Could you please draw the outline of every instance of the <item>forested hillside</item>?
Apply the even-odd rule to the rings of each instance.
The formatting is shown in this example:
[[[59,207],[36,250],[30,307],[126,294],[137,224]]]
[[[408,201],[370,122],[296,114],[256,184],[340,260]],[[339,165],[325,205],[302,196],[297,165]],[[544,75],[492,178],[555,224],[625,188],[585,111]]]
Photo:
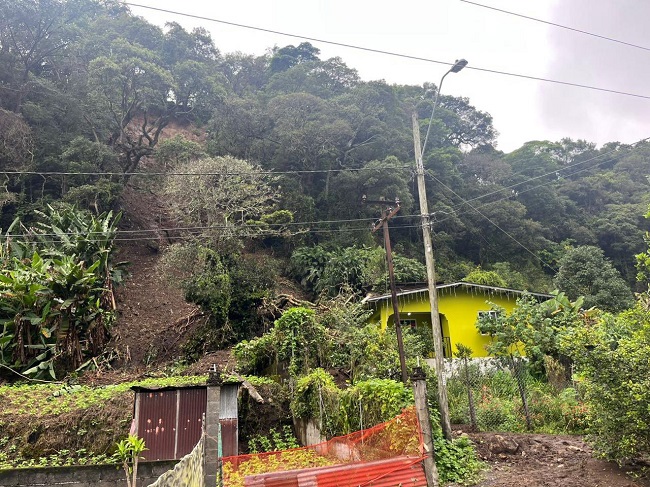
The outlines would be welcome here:
[[[437,87],[431,82],[420,86],[390,85],[381,80],[364,80],[340,58],[323,59],[317,46],[307,43],[270,47],[264,56],[222,52],[206,30],[185,31],[178,23],[161,29],[131,14],[127,7],[108,0],[0,0],[0,157],[3,260],[0,362],[32,376],[73,369],[101,351],[120,312],[112,296],[112,286],[122,280],[122,266],[115,265],[114,248],[137,243],[161,252],[160,272],[172,278],[208,318],[200,339],[190,339],[185,349],[189,357],[259,335],[277,315],[270,311],[280,281],[293,288],[296,301],[386,289],[383,239],[369,230],[381,212],[377,206],[362,205],[362,197],[401,201],[401,209],[390,225],[399,282],[416,283],[425,279],[410,113],[417,111],[423,139],[432,124],[424,159],[439,279],[448,282],[462,279],[534,291],[564,290],[573,299],[584,294],[589,303],[614,312],[632,305],[637,273],[635,255],[643,252],[650,192],[650,142],[625,145],[614,141],[599,148],[584,140],[531,141],[507,155],[498,149],[492,118],[465,98],[442,95],[433,120],[429,119]],[[119,227],[118,213],[127,210],[124,189],[154,195],[164,208],[154,229]],[[84,323],[72,327],[71,316]]]

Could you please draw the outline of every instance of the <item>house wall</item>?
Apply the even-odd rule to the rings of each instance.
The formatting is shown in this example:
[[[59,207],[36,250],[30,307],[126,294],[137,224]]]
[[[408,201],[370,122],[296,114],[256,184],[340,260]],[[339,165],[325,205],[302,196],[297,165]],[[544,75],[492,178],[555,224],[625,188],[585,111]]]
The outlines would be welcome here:
[[[455,288],[457,289],[439,289],[438,300],[439,311],[443,318],[443,331],[445,336],[449,336],[453,351],[457,342],[472,348],[474,357],[484,357],[488,356],[485,346],[490,343],[491,338],[480,334],[475,326],[479,311],[487,311],[491,309],[490,302],[503,307],[507,312],[511,312],[515,305],[519,294],[490,292],[485,290]],[[429,299],[427,291],[398,297],[400,315],[400,320],[415,318],[418,322],[418,326],[431,326]],[[379,317],[383,329],[393,321],[392,305],[389,299],[381,301]]]

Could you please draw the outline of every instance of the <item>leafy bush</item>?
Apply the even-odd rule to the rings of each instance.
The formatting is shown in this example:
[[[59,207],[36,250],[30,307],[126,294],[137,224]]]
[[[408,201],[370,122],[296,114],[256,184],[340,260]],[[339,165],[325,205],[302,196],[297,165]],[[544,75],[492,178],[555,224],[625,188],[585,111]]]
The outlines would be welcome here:
[[[343,391],[341,399],[341,406],[344,417],[343,422],[344,433],[346,433],[384,422],[399,414],[403,409],[413,403],[413,393],[411,388],[406,386],[401,382],[389,379],[371,379],[358,382],[351,387]]]
[[[589,406],[587,413],[591,437],[597,450],[605,457],[621,461],[638,458],[646,458],[650,451],[650,310],[640,299],[635,308],[617,316],[605,315],[587,327],[575,330],[563,340],[564,349],[574,360],[579,383]]]
[[[254,435],[248,442],[248,448],[250,453],[256,453],[278,451],[292,449],[299,447],[298,441],[289,425],[284,425],[280,432],[274,428],[271,428],[268,435]]]
[[[436,466],[438,470],[439,478],[443,483],[454,483],[457,485],[473,485],[478,481],[481,471],[485,468],[485,464],[479,459],[473,444],[466,435],[448,442],[440,435],[434,439]]]
[[[187,244],[170,246],[163,257],[162,270],[170,279],[179,282],[187,300],[200,306],[209,318],[208,323],[184,346],[185,354],[196,360],[204,351],[218,349],[230,343],[249,338],[261,332],[262,325],[257,314],[258,307],[273,289],[276,273],[275,260],[269,259],[260,260],[250,256],[216,251],[204,246]]]
[[[296,382],[293,398],[290,407],[295,418],[317,419],[319,428],[327,437],[339,436],[343,430],[342,412],[340,406],[340,399],[342,392],[335,384],[331,375],[321,369],[317,369],[310,373],[300,378]]]
[[[275,321],[274,326],[269,332],[260,337],[247,341],[243,341],[235,346],[234,352],[240,364],[248,371],[254,371],[264,364],[269,357],[274,357],[276,362],[286,364],[290,377],[296,377],[301,373],[308,373],[310,369],[320,366],[325,360],[325,350],[328,345],[329,341],[325,339],[326,331],[325,327],[318,323],[314,311],[303,307],[295,307],[285,311],[281,317]]]

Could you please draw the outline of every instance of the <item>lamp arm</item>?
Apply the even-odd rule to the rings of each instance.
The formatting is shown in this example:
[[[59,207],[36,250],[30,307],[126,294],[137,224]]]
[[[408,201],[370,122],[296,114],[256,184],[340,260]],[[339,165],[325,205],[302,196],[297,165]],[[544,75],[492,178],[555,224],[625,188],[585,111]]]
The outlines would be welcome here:
[[[439,84],[434,101],[431,115],[430,117],[426,135],[425,138],[424,143],[421,151],[423,157],[425,152],[425,151],[432,124],[433,119],[441,90],[445,78],[453,69],[449,69],[442,77]]]

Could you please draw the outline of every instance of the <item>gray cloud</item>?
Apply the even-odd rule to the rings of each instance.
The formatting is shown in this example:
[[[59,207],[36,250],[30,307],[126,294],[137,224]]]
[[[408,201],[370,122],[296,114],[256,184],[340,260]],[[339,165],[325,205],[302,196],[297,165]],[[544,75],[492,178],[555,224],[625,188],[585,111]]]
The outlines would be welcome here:
[[[542,116],[545,124],[556,131],[602,143],[617,140],[628,142],[650,135],[650,100],[566,87],[546,85],[539,90]],[[555,58],[547,61],[548,77],[650,96],[650,51],[643,50],[557,28],[550,28],[548,40]],[[643,0],[561,0],[554,9],[551,20],[555,22],[650,48],[650,3]]]

